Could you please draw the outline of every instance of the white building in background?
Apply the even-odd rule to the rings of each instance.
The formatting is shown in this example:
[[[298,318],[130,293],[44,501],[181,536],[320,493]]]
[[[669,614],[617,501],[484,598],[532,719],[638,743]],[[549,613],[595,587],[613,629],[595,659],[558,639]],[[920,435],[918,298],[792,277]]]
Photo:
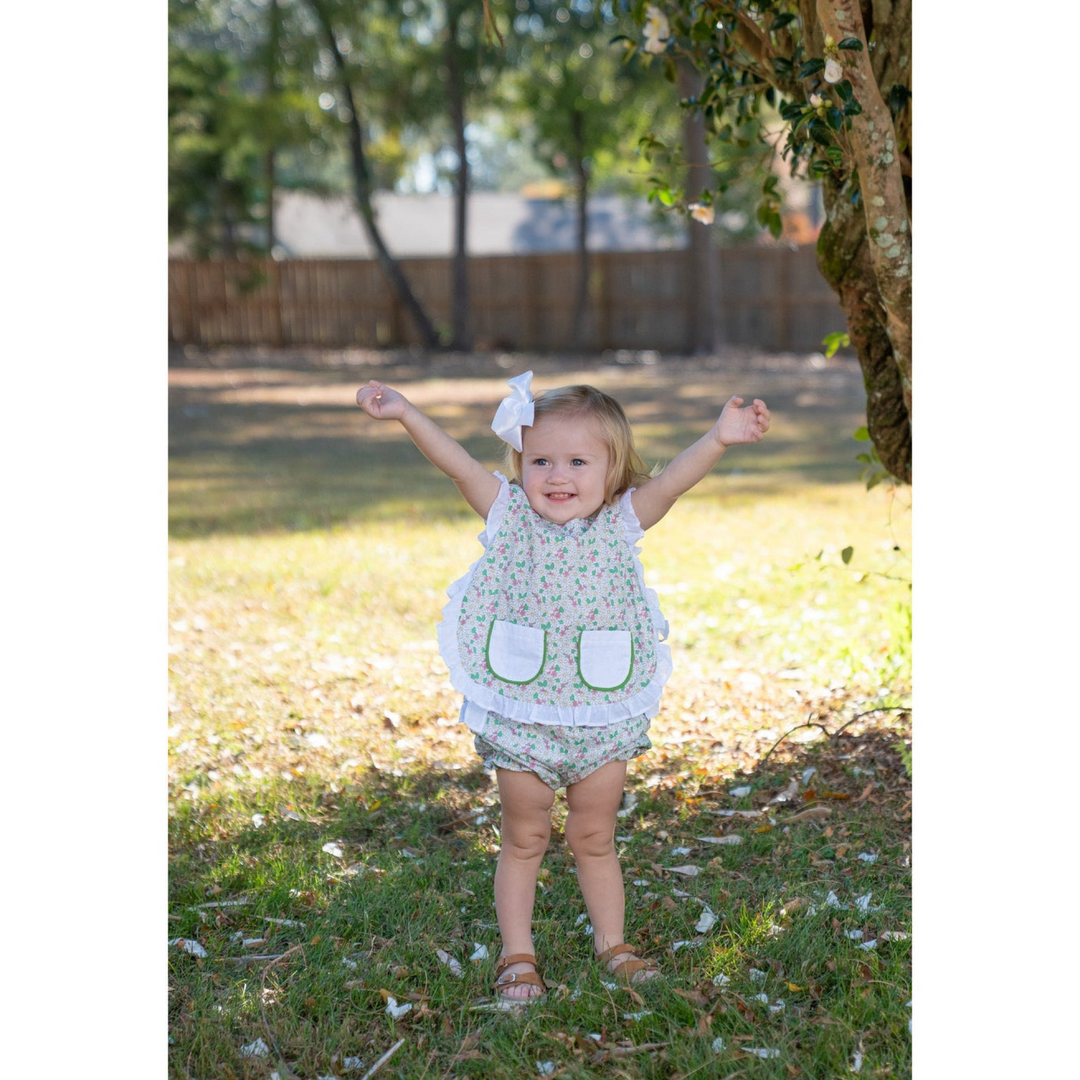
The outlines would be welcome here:
[[[572,200],[513,193],[476,192],[468,200],[467,249],[476,256],[576,250],[576,208]],[[275,232],[281,258],[371,258],[375,255],[351,197],[322,198],[305,192],[282,192],[276,201]],[[444,194],[403,194],[380,192],[373,197],[380,233],[394,257],[450,256],[454,250],[454,198]],[[589,200],[587,244],[591,251],[630,250],[636,251],[680,248],[686,244],[681,222],[669,216],[667,223],[658,223],[655,209],[644,200],[632,200],[610,195],[596,195]]]

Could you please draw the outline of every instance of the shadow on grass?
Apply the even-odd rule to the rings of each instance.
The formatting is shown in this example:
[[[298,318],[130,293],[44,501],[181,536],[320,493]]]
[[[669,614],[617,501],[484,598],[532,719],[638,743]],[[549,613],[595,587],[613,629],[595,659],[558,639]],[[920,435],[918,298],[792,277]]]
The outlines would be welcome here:
[[[661,1056],[637,1057],[636,1076],[661,1078],[716,1060],[715,1037],[725,1045],[725,1072],[743,1060],[742,1046],[777,1047],[776,1069],[758,1062],[756,1076],[833,1075],[846,1068],[855,1046],[864,1048],[868,1070],[909,1070],[910,880],[907,856],[911,788],[896,747],[898,728],[867,722],[862,729],[801,746],[786,740],[748,775],[709,775],[692,753],[639,763],[629,786],[638,803],[616,826],[627,894],[627,940],[659,961],[667,978],[628,992],[606,989],[595,964],[572,857],[555,826],[534,914],[536,949],[549,983],[547,1001],[529,1010],[527,1028],[511,1018],[473,1010],[490,997],[493,961],[467,963],[478,943],[498,955],[490,882],[499,840],[493,781],[476,765],[459,770],[425,767],[395,774],[371,768],[341,790],[313,779],[290,785],[301,821],[276,815],[260,828],[213,823],[223,801],[206,798],[177,824],[169,934],[199,939],[208,953],[205,961],[177,954],[171,962],[170,1057],[197,1070],[248,1075],[236,1048],[269,1033],[297,1075],[324,1073],[340,1055],[363,1053],[366,1066],[404,1035],[394,1074],[419,1078],[438,1062],[436,1075],[513,1077],[549,1057],[572,1065],[589,1043],[558,1043],[560,1033],[597,1032],[610,1048],[632,1014],[634,1043],[666,1048]],[[400,1025],[385,1017],[385,987],[413,1009]],[[465,1038],[483,1032],[485,1059],[459,1058]],[[815,770],[787,804],[770,801],[810,768]],[[742,843],[710,846],[699,837],[735,834]],[[262,1013],[251,1011],[251,986],[262,986]],[[437,954],[439,948],[463,966],[455,977]],[[703,932],[695,924],[708,910],[717,917]],[[765,811],[756,817],[723,816],[728,810]],[[750,786],[750,795],[732,797],[734,786]]]

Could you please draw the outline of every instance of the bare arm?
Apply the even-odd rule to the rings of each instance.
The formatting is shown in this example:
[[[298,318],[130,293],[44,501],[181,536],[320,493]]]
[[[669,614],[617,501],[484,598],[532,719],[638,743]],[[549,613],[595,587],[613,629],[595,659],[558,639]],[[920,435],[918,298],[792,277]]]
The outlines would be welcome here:
[[[423,454],[453,481],[467,502],[482,518],[486,518],[500,488],[500,481],[432,420],[413,405],[399,392],[373,380],[357,392],[357,404],[376,420],[397,419]]]
[[[730,445],[760,441],[769,427],[770,413],[762,400],[756,398],[751,406],[740,408],[743,398],[734,395],[727,403],[713,428],[693,445],[676,456],[662,472],[635,490],[631,496],[632,506],[643,530],[647,530],[664,517],[678,499],[704,478]]]

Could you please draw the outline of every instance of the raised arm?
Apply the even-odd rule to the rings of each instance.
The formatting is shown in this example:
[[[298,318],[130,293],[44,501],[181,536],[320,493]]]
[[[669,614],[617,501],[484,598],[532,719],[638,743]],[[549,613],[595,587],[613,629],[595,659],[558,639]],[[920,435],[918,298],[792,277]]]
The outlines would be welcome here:
[[[734,395],[726,404],[713,428],[697,442],[676,456],[661,473],[632,492],[631,503],[642,528],[646,530],[663,518],[678,498],[702,480],[731,444],[759,442],[769,428],[770,414],[764,402],[756,398],[751,406],[740,408],[744,399]]]
[[[486,518],[500,487],[500,481],[433,421],[410,402],[399,392],[379,382],[372,381],[359,389],[356,396],[357,404],[373,418],[381,420],[391,419],[398,420],[423,454],[453,481],[467,502],[481,517]]]

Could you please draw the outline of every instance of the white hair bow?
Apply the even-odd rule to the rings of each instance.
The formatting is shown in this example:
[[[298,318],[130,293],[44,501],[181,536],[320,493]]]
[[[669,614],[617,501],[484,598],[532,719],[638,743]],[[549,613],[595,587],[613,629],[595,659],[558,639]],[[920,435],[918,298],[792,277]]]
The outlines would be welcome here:
[[[530,386],[533,373],[531,370],[507,381],[512,391],[500,404],[491,425],[493,431],[502,439],[520,452],[522,451],[522,426],[532,426],[534,419],[534,406]]]

